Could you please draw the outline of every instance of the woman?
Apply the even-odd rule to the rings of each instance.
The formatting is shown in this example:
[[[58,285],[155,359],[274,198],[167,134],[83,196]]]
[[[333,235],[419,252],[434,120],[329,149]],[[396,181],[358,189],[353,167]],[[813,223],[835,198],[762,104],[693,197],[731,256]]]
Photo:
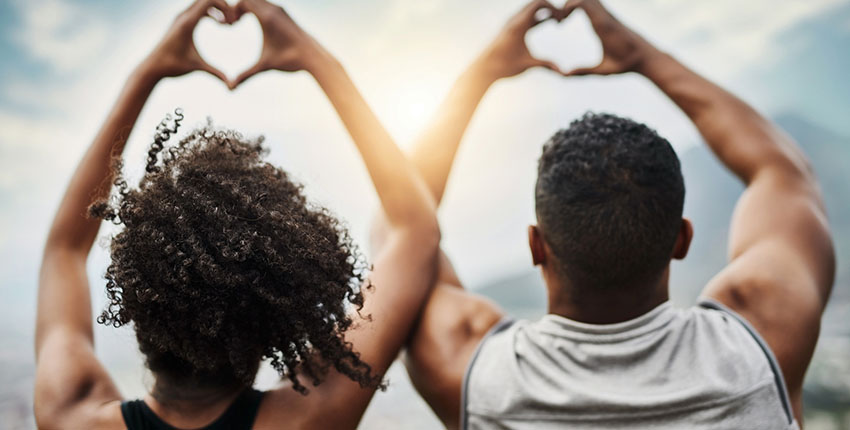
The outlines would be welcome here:
[[[178,17],[162,41],[131,75],[109,116],[77,168],[59,208],[46,243],[40,277],[36,340],[35,417],[41,428],[354,428],[407,336],[432,283],[439,237],[434,203],[422,181],[376,119],[338,63],[278,7],[261,0],[244,0],[234,7],[221,0],[199,0]],[[313,75],[345,124],[368,169],[390,226],[385,247],[373,258],[374,268],[367,276],[361,255],[339,222],[322,209],[310,204],[284,171],[262,161],[262,140],[247,140],[237,133],[206,128],[194,131],[177,144],[165,146],[182,118],[161,125],[150,149],[145,172],[138,189],[130,188],[113,166],[150,92],[161,79],[201,70],[227,81],[225,76],[202,60],[191,41],[194,27],[214,7],[231,23],[245,13],[255,13],[263,28],[264,42],[260,63],[228,85],[232,87],[263,70],[306,71]],[[99,217],[124,225],[111,244],[112,260],[106,274],[109,303],[98,322],[119,326],[133,322],[139,344],[155,382],[143,400],[125,401],[94,354],[86,261],[100,224]],[[284,379],[281,387],[261,394],[251,387],[261,360],[268,359]],[[118,193],[109,197],[112,182]]]

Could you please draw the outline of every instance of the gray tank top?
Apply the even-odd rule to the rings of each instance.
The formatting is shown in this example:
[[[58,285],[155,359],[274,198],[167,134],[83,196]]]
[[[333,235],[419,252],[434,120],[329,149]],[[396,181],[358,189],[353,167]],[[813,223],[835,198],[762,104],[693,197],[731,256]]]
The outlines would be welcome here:
[[[637,318],[622,323],[599,325],[583,323],[549,314],[537,321],[502,321],[486,336],[470,362],[463,385],[461,427],[465,429],[608,429],[631,428],[675,429],[799,429],[791,411],[782,375],[770,350],[751,326],[736,314],[717,302],[704,300],[700,305],[686,309],[676,309],[668,302]]]

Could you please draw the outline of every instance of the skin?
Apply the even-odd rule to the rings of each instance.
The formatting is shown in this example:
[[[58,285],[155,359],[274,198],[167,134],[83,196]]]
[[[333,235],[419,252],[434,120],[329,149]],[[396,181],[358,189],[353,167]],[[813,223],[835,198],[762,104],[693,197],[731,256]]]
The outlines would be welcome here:
[[[347,128],[366,165],[380,199],[387,222],[386,246],[373,255],[374,268],[369,279],[376,287],[365,292],[365,304],[361,314],[372,318],[357,318],[356,327],[345,334],[345,338],[377,374],[383,374],[401,349],[432,285],[440,235],[433,201],[425,184],[377,120],[337,61],[311,37],[302,31],[282,9],[261,0],[243,1],[233,7],[220,0],[198,0],[177,18],[163,40],[131,75],[110,114],[72,177],[50,231],[45,248],[41,270],[36,327],[36,356],[35,417],[40,428],[125,428],[119,407],[123,397],[94,353],[91,302],[85,264],[101,222],[85,216],[89,203],[107,196],[113,176],[110,160],[121,154],[127,138],[149,94],[161,79],[201,70],[213,74],[233,88],[251,76],[264,70],[307,71],[317,80]],[[343,375],[331,370],[325,381],[303,397],[286,384],[265,394],[254,425],[260,428],[355,428],[376,388],[363,388]],[[192,43],[193,29],[211,7],[219,10],[229,24],[247,12],[256,15],[264,29],[264,44],[260,64],[232,82],[203,61]],[[161,402],[149,395],[144,399],[157,415],[176,427],[197,428],[211,423],[227,408],[240,391],[199,389],[195,394],[181,386],[181,398],[173,402]],[[168,391],[160,381],[155,382],[157,389]]]
[[[713,152],[746,186],[734,212],[730,230],[728,265],[707,284],[702,295],[723,303],[747,319],[757,329],[776,355],[790,394],[794,416],[802,421],[802,383],[817,340],[820,322],[834,279],[835,257],[821,194],[814,174],[804,154],[786,134],[738,98],[690,70],[619,22],[596,0],[572,0],[559,10],[540,0],[531,3],[509,22],[487,50],[459,77],[431,125],[417,142],[412,158],[438,202],[441,197],[462,135],[479,101],[494,82],[535,66],[523,42],[525,32],[534,25],[534,11],[548,8],[555,19],[562,20],[578,7],[586,12],[605,52],[599,65],[561,73],[566,76],[609,75],[632,72],[642,74],[670,97],[692,120]],[[444,254],[440,256],[437,282],[407,348],[406,365],[414,385],[447,428],[458,428],[462,380],[472,354],[489,329],[505,314],[488,300],[465,291]],[[548,312],[583,322],[608,324],[627,320],[645,313],[668,299],[669,264],[656,283],[644,286],[645,296],[638,298],[626,296],[587,297],[574,294],[579,289],[557,271],[557,263],[539,226],[529,226],[529,243],[534,265],[540,266],[548,291]],[[693,233],[690,222],[685,218],[670,259],[685,258]],[[380,244],[382,224],[379,219],[373,241]]]

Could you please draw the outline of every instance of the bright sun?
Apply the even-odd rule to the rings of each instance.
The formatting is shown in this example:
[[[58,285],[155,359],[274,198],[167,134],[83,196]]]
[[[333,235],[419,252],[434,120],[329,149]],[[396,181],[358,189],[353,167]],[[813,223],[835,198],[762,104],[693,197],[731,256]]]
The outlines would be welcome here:
[[[388,130],[396,139],[398,144],[406,149],[410,147],[413,141],[432,118],[447,89],[442,87],[435,82],[423,79],[399,79],[392,82],[384,82],[374,94],[374,107],[382,122]]]

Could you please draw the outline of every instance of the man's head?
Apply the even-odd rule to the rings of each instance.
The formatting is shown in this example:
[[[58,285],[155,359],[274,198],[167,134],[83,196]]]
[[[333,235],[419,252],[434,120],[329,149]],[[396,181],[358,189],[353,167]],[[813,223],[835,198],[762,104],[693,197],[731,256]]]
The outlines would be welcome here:
[[[647,126],[614,115],[587,113],[567,128],[558,132],[545,144],[539,163],[535,196],[538,227],[532,229],[531,243],[536,263],[546,260],[560,277],[578,288],[590,288],[608,291],[653,283],[660,279],[671,259],[684,257],[690,237],[679,238],[683,225],[682,213],[685,190],[679,161],[669,142]]]

